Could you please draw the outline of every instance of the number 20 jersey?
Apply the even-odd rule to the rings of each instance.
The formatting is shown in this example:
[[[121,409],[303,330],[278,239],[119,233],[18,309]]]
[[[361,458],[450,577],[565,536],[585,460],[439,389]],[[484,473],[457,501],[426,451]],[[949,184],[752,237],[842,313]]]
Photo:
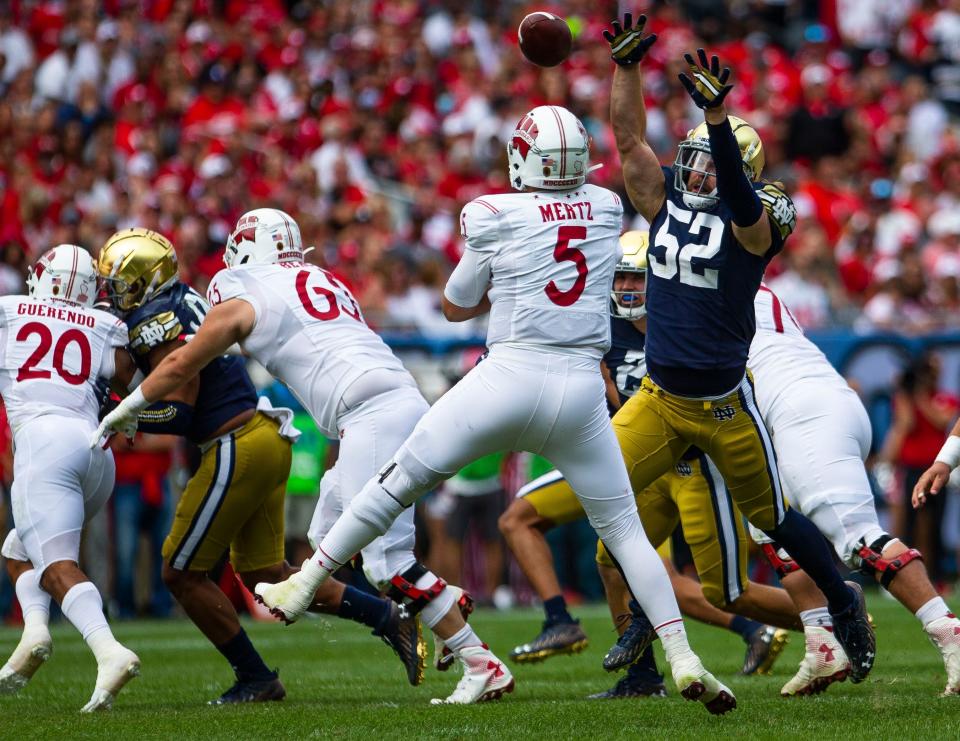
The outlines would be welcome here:
[[[48,414],[81,418],[96,426],[100,400],[95,388],[98,377],[109,378],[114,375],[114,350],[127,344],[127,326],[109,313],[68,302],[19,296],[0,296],[0,351],[3,355],[0,365],[0,389],[13,432],[27,421]]]
[[[487,342],[488,346],[503,343],[585,355],[599,359],[611,345],[608,307],[615,266],[620,256],[619,237],[622,227],[622,205],[616,193],[588,183],[573,191],[562,191],[488,195],[468,203],[461,212],[461,233],[483,272],[489,270],[491,306]]]
[[[735,241],[729,210],[720,202],[708,209],[696,210],[687,207],[675,186],[672,168],[664,167],[665,202],[651,224],[646,299],[648,316],[646,350],[649,370],[654,381],[670,390],[669,379],[657,378],[656,367],[735,371],[745,369],[750,344],[755,332],[754,300],[767,264],[782,248],[788,231],[779,225],[770,210],[772,243],[765,256],[755,256]]]
[[[236,298],[251,304],[256,316],[253,330],[241,343],[243,349],[286,385],[309,412],[325,436],[338,436],[337,416],[341,398],[350,385],[371,371],[382,369],[398,372],[397,385],[415,386],[415,382],[383,340],[367,326],[353,297],[345,286],[330,273],[316,266],[302,263],[246,265],[220,271],[211,282],[207,292],[208,300],[214,305]]]

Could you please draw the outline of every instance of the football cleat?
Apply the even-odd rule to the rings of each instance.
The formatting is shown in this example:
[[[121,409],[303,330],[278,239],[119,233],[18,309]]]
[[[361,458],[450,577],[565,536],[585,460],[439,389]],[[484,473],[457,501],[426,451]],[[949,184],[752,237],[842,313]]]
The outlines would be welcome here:
[[[631,600],[629,604],[632,616],[630,624],[603,658],[603,668],[609,672],[615,671],[631,664],[656,640],[657,636],[652,625],[635,600]]]
[[[485,645],[463,648],[458,654],[465,670],[462,677],[451,695],[444,699],[436,698],[431,700],[431,705],[454,704],[470,704],[500,699],[502,695],[513,691],[515,684],[511,672]]]
[[[951,613],[928,624],[925,630],[932,643],[936,646],[941,653],[947,674],[947,683],[942,696],[960,695],[960,621]]]
[[[278,701],[285,699],[285,689],[278,676],[276,669],[270,677],[257,680],[237,680],[234,685],[225,692],[217,699],[209,701],[208,705],[217,706],[242,703]]]
[[[443,672],[452,667],[456,658],[453,652],[447,648],[443,640],[434,632],[434,665],[437,670]],[[460,587],[448,584],[447,588],[454,591],[455,603],[459,608],[463,618],[466,622],[474,609],[474,602],[470,594]]]
[[[391,601],[390,606],[390,614],[386,626],[379,630],[374,630],[373,635],[380,637],[384,642],[393,649],[404,665],[409,683],[415,687],[423,682],[426,653],[426,644],[423,639],[420,620],[418,616],[408,614],[405,608]]]
[[[532,642],[515,647],[508,657],[513,661],[519,663],[530,663],[541,662],[552,656],[563,654],[570,654],[582,652],[588,645],[588,638],[577,620],[566,622],[555,623],[545,622],[541,632]]]
[[[140,675],[140,659],[136,654],[118,643],[111,653],[102,660],[98,660],[98,671],[95,689],[88,703],[81,709],[81,713],[90,713],[101,710],[109,710],[112,706],[114,700],[121,689],[130,681]]]
[[[837,640],[844,649],[850,664],[849,676],[852,682],[857,683],[861,682],[866,678],[873,666],[876,654],[876,644],[875,635],[867,614],[865,600],[862,589],[858,583],[847,581],[847,585],[854,593],[854,604],[842,613],[832,614],[834,631]]]
[[[804,630],[805,636],[805,654],[796,675],[781,688],[781,696],[812,695],[825,691],[832,683],[843,681],[848,677],[850,664],[844,651],[830,628],[815,626],[806,626]]]
[[[52,653],[52,641],[47,627],[43,625],[24,629],[20,641],[7,662],[0,669],[0,694],[14,694],[24,687]]]
[[[735,696],[731,690],[720,682],[709,672],[705,669],[697,656],[690,651],[683,656],[675,659],[671,664],[671,668],[674,681],[681,695],[687,700],[701,702],[711,714],[720,715],[735,709],[737,705]]]
[[[620,678],[613,687],[603,692],[588,695],[587,699],[620,699],[642,697],[666,697],[667,694],[662,675],[655,671],[640,668],[635,663],[629,669],[626,675]]]
[[[773,665],[784,649],[788,641],[789,634],[787,630],[765,625],[756,630],[747,640],[747,649],[741,674],[746,675],[757,674],[764,675],[769,674]]]
[[[309,559],[304,561],[301,569],[283,581],[276,583],[259,582],[255,587],[255,597],[270,610],[273,615],[287,624],[291,624],[301,617],[314,601],[316,590],[324,571]]]

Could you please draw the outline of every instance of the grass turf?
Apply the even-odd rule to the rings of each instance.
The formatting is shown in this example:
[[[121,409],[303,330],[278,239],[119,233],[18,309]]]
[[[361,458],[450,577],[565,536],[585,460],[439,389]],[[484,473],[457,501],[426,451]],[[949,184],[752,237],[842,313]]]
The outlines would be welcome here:
[[[288,694],[285,702],[214,709],[203,704],[231,684],[231,673],[221,657],[189,622],[138,621],[114,625],[118,638],[141,655],[144,674],[125,689],[110,713],[82,717],[78,712],[93,688],[96,664],[71,626],[61,621],[54,629],[54,655],[25,690],[15,697],[0,697],[0,739],[68,738],[163,739],[331,738],[377,740],[389,738],[631,738],[642,734],[660,738],[729,738],[960,739],[960,697],[939,698],[945,679],[939,654],[928,642],[915,619],[896,604],[872,592],[868,599],[878,627],[879,657],[872,675],[862,685],[836,684],[820,697],[781,699],[777,690],[794,671],[803,651],[800,634],[795,634],[770,677],[738,677],[745,645],[732,633],[693,624],[690,641],[709,667],[737,693],[739,709],[723,717],[711,717],[699,703],[683,702],[668,680],[669,699],[589,701],[582,698],[612,685],[617,676],[604,674],[599,661],[614,636],[605,609],[597,605],[575,609],[593,642],[582,655],[555,657],[542,664],[513,667],[518,689],[500,702],[468,707],[430,707],[429,698],[447,695],[458,678],[454,672],[442,675],[428,667],[426,681],[419,689],[408,686],[393,654],[361,627],[332,619],[308,620],[293,626],[247,623],[246,628],[270,666],[279,666]],[[539,610],[526,609],[506,612],[477,611],[471,622],[502,658],[513,645],[530,640],[539,629]],[[1,629],[0,655],[7,656],[20,636],[16,629]]]

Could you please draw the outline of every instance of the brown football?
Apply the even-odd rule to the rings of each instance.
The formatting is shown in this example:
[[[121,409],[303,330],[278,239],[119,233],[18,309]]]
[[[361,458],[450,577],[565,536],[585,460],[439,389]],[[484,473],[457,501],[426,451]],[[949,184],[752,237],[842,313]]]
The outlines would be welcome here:
[[[552,67],[561,63],[569,56],[572,46],[572,35],[565,20],[551,13],[541,11],[529,14],[521,22],[518,32],[519,46],[525,57],[536,65],[544,67]]]

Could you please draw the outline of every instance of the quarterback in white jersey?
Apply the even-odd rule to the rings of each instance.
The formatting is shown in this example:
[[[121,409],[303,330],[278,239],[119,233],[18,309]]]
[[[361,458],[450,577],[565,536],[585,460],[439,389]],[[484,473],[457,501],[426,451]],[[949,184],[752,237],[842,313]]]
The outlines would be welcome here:
[[[326,514],[342,512],[353,495],[389,461],[428,407],[411,376],[383,341],[367,326],[350,291],[329,272],[304,262],[300,229],[289,215],[274,209],[257,209],[241,216],[228,242],[224,260],[229,268],[216,274],[207,291],[212,308],[192,341],[169,355],[150,373],[142,385],[102,422],[101,431],[132,418],[151,400],[163,398],[235,343],[291,389],[325,435],[341,439],[337,466],[325,476],[327,496],[311,523],[311,535],[319,540],[332,523]],[[417,561],[413,553],[415,537],[413,509],[408,509],[373,539],[358,544],[349,557],[361,551],[366,576],[412,615],[418,614],[449,650],[466,663],[500,665],[464,619],[463,591],[447,584]],[[414,685],[422,681],[424,652],[418,634],[413,649],[420,657],[416,676],[407,676]]]
[[[942,654],[948,676],[946,694],[960,694],[960,623],[932,586],[920,560],[921,554],[885,532],[879,523],[864,463],[871,445],[871,425],[860,399],[815,345],[807,339],[785,305],[764,285],[755,298],[757,331],[750,348],[748,364],[757,384],[757,402],[775,448],[785,495],[791,505],[817,524],[846,565],[872,576],[920,620],[927,635]],[[825,601],[812,586],[812,582],[764,535],[752,527],[752,533],[781,574],[782,583],[795,600],[805,627],[807,650],[799,674],[784,687],[784,694],[822,690],[843,668],[841,660],[819,647],[835,643],[826,628],[831,624]]]
[[[52,645],[48,628],[50,597],[56,599],[66,617],[79,630],[98,660],[96,688],[84,712],[110,708],[117,691],[140,671],[137,655],[117,642],[104,618],[102,599],[95,586],[78,567],[80,538],[84,521],[99,510],[112,492],[115,472],[112,452],[86,444],[96,426],[100,403],[96,386],[99,379],[114,380],[123,388],[133,375],[133,362],[126,353],[127,327],[112,315],[92,308],[97,292],[96,271],[90,254],[75,245],[58,245],[43,255],[31,269],[27,282],[30,295],[0,297],[0,389],[13,433],[14,465],[12,500],[15,526],[1,548],[23,610],[25,627],[20,643],[0,672],[0,693],[12,693],[23,687],[51,653]]]
[[[460,222],[467,249],[444,290],[443,307],[447,319],[461,321],[490,311],[489,355],[430,409],[381,473],[367,483],[323,539],[313,559],[305,563],[299,575],[277,585],[263,584],[256,588],[266,603],[291,618],[303,613],[308,595],[360,547],[381,533],[417,499],[470,462],[489,453],[507,450],[536,451],[554,462],[581,496],[588,518],[625,571],[629,585],[655,625],[672,666],[675,681],[684,697],[702,700],[711,712],[722,713],[736,706],[732,693],[707,672],[688,646],[682,621],[665,569],[643,533],[626,469],[608,418],[599,360],[610,344],[607,304],[618,253],[623,209],[612,191],[584,184],[589,167],[589,144],[582,123],[565,108],[543,105],[523,116],[507,147],[511,182],[522,194],[485,196],[464,206]],[[512,688],[512,680],[504,666],[469,664],[462,683],[447,702],[493,697]]]

